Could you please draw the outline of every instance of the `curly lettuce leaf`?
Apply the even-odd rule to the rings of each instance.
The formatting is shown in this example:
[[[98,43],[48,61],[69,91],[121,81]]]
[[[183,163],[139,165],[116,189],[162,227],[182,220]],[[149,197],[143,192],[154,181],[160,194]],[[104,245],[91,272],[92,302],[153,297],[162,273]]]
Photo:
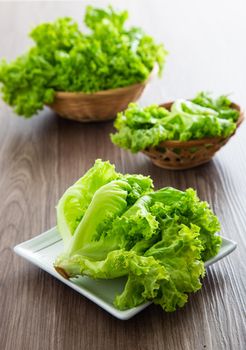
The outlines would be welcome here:
[[[124,31],[124,25],[126,21],[128,18],[128,12],[126,11],[119,12],[115,12],[112,6],[107,6],[109,7],[104,9],[96,8],[95,8],[91,6],[87,6],[86,11],[86,13],[84,21],[88,28],[92,29],[90,30],[95,30],[98,25],[100,26],[102,22],[107,24],[109,25],[111,24],[120,32]]]
[[[114,125],[118,132],[114,134],[111,134],[111,139],[113,143],[122,148],[126,149],[130,149],[133,153],[137,152],[142,149],[157,145],[168,138],[168,130],[163,126],[161,121],[171,114],[164,108],[154,105],[142,108],[138,105],[134,103],[130,103],[128,107],[124,112],[118,113],[117,117],[115,121]]]
[[[28,53],[16,59],[16,60],[8,64],[4,59],[0,64],[0,77],[1,89],[4,101],[12,107],[16,114],[23,115],[27,118],[29,118],[36,112],[42,109],[44,104],[48,104],[52,102],[54,97],[54,90],[48,83],[54,78],[54,72],[52,66],[45,58],[36,54],[34,49]]]
[[[218,96],[220,97],[214,99],[209,93],[203,92],[201,92],[197,94],[197,96],[191,101],[201,106],[209,108],[214,110],[218,112],[219,113],[219,117],[223,119],[228,119],[233,121],[237,121],[239,117],[239,113],[240,114],[238,110],[232,108],[231,104],[232,104],[231,100],[226,95]]]
[[[193,225],[189,228],[184,225],[173,225],[171,222],[171,226],[168,229],[169,240],[164,233],[162,240],[155,244],[146,252],[144,256],[152,256],[163,266],[164,266],[169,275],[169,279],[161,281],[158,295],[154,300],[155,304],[160,304],[165,311],[174,311],[178,307],[184,306],[188,299],[188,293],[195,292],[201,288],[200,278],[205,275],[204,265],[201,259],[202,242],[199,239],[199,227]]]
[[[172,225],[183,224],[189,227],[196,225],[199,229],[199,238],[202,243],[202,247],[201,257],[203,261],[206,261],[217,254],[221,245],[221,237],[214,234],[220,230],[220,224],[218,218],[213,213],[209,207],[207,202],[199,200],[196,193],[193,189],[188,189],[184,192],[180,191],[180,196],[178,200],[174,199],[172,203],[168,204],[159,201],[153,204],[153,205],[150,209],[151,213],[157,217],[162,231],[165,235],[165,240],[172,239],[172,236],[168,236],[169,230],[167,227],[172,227]],[[170,193],[172,193],[172,189],[170,189]]]
[[[112,181],[117,179],[119,175],[115,170],[115,167],[108,162],[103,162],[97,159],[94,165],[82,178],[80,178],[77,182],[67,189],[59,201],[57,207],[57,223],[58,229],[63,239],[65,245],[68,244],[75,231],[82,219],[93,197],[95,192],[104,185]]]
[[[190,139],[197,139],[209,137],[226,137],[233,133],[236,127],[235,122],[225,119],[221,118],[218,112],[213,109],[206,107],[201,106],[193,102],[180,99],[174,102],[171,108],[171,115],[175,117],[175,116],[179,116],[180,120],[178,125],[176,125],[179,130],[179,136],[178,136],[181,141],[186,141]]]

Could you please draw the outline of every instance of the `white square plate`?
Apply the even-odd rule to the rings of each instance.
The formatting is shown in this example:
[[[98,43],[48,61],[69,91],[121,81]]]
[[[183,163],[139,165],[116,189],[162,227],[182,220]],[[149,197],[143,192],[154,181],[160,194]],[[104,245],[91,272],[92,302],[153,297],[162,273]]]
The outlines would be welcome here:
[[[58,255],[63,251],[63,242],[58,232],[56,227],[55,227],[30,240],[24,242],[14,247],[14,251],[18,254],[49,273],[67,285],[92,301],[114,316],[122,320],[127,320],[135,315],[152,303],[148,302],[132,309],[121,311],[114,307],[113,302],[115,295],[121,293],[124,287],[125,279],[123,278],[108,280],[96,280],[86,277],[80,277],[75,279],[67,280],[57,273],[53,267],[53,263]],[[206,267],[216,262],[232,252],[236,248],[237,244],[229,239],[222,237],[222,245],[220,251],[216,256],[205,263]]]

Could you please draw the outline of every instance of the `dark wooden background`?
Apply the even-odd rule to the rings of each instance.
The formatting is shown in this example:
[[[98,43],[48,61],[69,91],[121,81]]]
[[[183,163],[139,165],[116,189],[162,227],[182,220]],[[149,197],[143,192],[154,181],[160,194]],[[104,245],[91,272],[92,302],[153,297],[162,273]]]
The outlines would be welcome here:
[[[210,163],[195,169],[180,172],[164,171],[154,166],[142,155],[132,155],[113,146],[108,135],[113,129],[112,122],[86,125],[61,119],[48,109],[28,121],[16,116],[2,101],[0,107],[0,350],[83,349],[94,350],[137,349],[241,350],[245,349],[246,339],[245,317],[246,213],[246,161],[245,148],[246,126],[242,125],[236,135]],[[208,269],[202,290],[191,296],[186,307],[174,313],[166,313],[156,306],[151,306],[129,321],[119,321],[83,297],[62,284],[49,275],[13,253],[13,246],[38,234],[55,225],[55,205],[65,189],[86,171],[97,157],[115,163],[118,171],[151,175],[157,188],[169,185],[182,189],[189,187],[196,188],[200,197],[208,201],[222,223],[222,234],[238,242],[238,249],[228,257]],[[196,1],[128,1],[114,1],[118,7],[130,9],[132,22],[143,27],[160,41],[164,41],[170,53],[163,79],[152,83],[147,89],[141,100],[143,104],[164,102],[175,97],[189,97],[201,88],[222,93],[233,92],[232,98],[244,107],[245,103],[246,58],[245,39],[246,24],[243,19],[244,1],[225,2],[208,0],[203,6]],[[0,2],[0,56],[10,59],[23,52],[29,42],[25,35],[31,27],[44,20],[50,20],[58,16],[70,15],[81,21],[85,2]],[[107,1],[91,1],[97,5],[104,5]]]

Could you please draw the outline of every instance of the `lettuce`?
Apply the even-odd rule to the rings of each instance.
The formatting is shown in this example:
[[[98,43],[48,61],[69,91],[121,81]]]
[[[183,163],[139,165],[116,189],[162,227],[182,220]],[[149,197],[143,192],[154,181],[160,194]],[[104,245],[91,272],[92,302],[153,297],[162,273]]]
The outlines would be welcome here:
[[[27,53],[8,63],[4,60],[0,63],[0,77],[1,89],[5,102],[12,106],[17,114],[24,116],[28,118],[43,108],[44,104],[52,103],[56,91],[79,92],[89,93],[121,87],[141,82],[147,79],[156,63],[159,67],[159,71],[161,75],[167,53],[162,44],[156,44],[152,37],[148,36],[139,28],[134,27],[127,29],[125,25],[128,15],[127,11],[117,12],[111,7],[104,9],[98,9],[87,5],[84,21],[89,30],[89,34],[81,32],[78,25],[70,18],[59,18],[51,23],[42,23],[31,31],[30,36],[35,44]]]
[[[115,167],[108,162],[96,161],[94,166],[80,179],[72,186],[68,188],[60,200],[57,206],[57,215],[58,229],[62,236],[65,245],[69,242],[82,218],[91,201],[94,194],[100,187],[118,178],[118,175],[115,170]]]
[[[207,93],[205,92],[201,92],[197,94],[197,96],[191,101],[201,106],[213,109],[219,113],[219,117],[223,119],[229,119],[235,121],[237,121],[239,114],[237,110],[232,108],[231,107],[231,100],[225,95],[219,96],[218,98],[214,99]]]
[[[154,191],[151,179],[140,175],[124,175],[116,172],[112,164],[98,160],[90,170],[64,193],[57,206],[57,219],[58,229],[64,241],[64,252],[58,257],[54,263],[56,270],[68,279],[83,275],[93,278],[111,279],[126,276],[126,283],[121,294],[115,296],[115,306],[122,310],[131,308],[149,300],[160,305],[165,311],[174,311],[177,307],[181,307],[188,301],[188,293],[194,292],[201,288],[201,278],[205,275],[204,262],[218,253],[221,243],[221,238],[215,234],[220,228],[219,221],[209,208],[207,203],[199,200],[194,190],[190,189],[182,191],[169,187]]]
[[[239,116],[239,112],[235,109],[231,108],[231,102],[226,96],[221,96],[217,99],[213,99],[207,94],[203,92],[190,101],[181,99],[175,101],[172,105],[170,111],[157,105],[153,105],[143,108],[134,103],[130,104],[126,111],[119,113],[114,125],[117,130],[117,133],[111,135],[111,139],[114,144],[125,149],[129,149],[134,153],[147,148],[157,146],[160,142],[168,140],[176,140],[185,141],[210,137],[226,137],[232,134],[235,130],[236,126],[236,122]]]

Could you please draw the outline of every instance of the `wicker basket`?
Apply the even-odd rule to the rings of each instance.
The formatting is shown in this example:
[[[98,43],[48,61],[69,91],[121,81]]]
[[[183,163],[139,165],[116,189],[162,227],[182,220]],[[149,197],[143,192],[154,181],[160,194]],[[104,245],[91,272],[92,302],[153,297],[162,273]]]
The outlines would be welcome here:
[[[101,91],[90,94],[79,92],[56,92],[54,102],[48,106],[52,109],[61,117],[74,120],[81,122],[90,122],[111,120],[116,116],[118,112],[122,111],[127,108],[128,104],[137,100],[141,95],[147,84],[156,73],[157,67],[155,66],[149,77],[146,81],[125,87]]]
[[[200,140],[180,141],[166,141],[162,142],[157,146],[141,151],[146,155],[147,155],[156,166],[166,169],[180,170],[185,169],[196,167],[209,161],[221,147],[225,145],[229,140],[232,135],[225,138],[219,137],[199,139]],[[232,103],[231,107],[236,109],[240,112],[240,116],[237,122],[237,129],[245,117],[244,116],[243,113],[238,105]],[[169,102],[171,103],[162,104],[163,107],[170,109],[173,102]]]

